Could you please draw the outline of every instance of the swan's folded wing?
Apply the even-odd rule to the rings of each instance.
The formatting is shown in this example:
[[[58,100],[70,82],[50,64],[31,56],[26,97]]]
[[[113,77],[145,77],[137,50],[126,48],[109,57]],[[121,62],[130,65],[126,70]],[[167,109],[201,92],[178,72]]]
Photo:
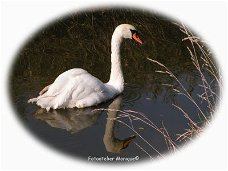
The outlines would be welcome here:
[[[106,91],[106,87],[105,86],[100,80],[88,73],[86,74],[85,74],[81,77],[77,77],[76,79],[72,80],[71,81],[74,86],[70,88],[72,88],[72,98],[75,99],[79,100],[89,96],[94,93],[101,93]]]
[[[53,97],[58,95],[64,91],[68,90],[73,88],[71,87],[75,85],[72,85],[72,81],[76,81],[74,80],[78,78],[83,76],[81,75],[88,74],[88,72],[84,70],[79,68],[75,68],[67,71],[59,75],[54,82],[49,88],[46,94],[44,95],[49,96],[53,96]]]
[[[95,104],[99,103],[107,98],[105,95],[107,91],[106,87],[101,81],[82,69],[78,70],[79,69],[74,69],[65,72],[59,76],[58,76],[54,82],[49,88],[47,92],[37,98],[36,97],[37,104],[43,108],[45,108],[48,110],[51,108],[55,109],[60,108],[70,107],[71,108],[76,106],[77,107],[81,107],[83,103],[83,107],[91,106]]]

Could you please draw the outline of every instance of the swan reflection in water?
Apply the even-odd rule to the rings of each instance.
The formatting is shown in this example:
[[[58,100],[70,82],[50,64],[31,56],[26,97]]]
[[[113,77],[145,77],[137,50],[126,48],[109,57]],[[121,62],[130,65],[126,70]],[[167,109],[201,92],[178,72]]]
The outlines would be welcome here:
[[[52,127],[57,128],[63,129],[72,133],[76,133],[86,128],[90,127],[97,122],[97,120],[102,112],[104,110],[95,110],[98,108],[92,107],[91,108],[77,109],[67,109],[53,110],[47,111],[44,109],[39,109],[34,115],[35,118],[41,120],[45,122]],[[104,144],[107,151],[113,153],[120,153],[122,149],[127,148],[128,146],[136,136],[130,136],[123,140],[116,138],[115,133],[116,118],[118,114],[118,111],[120,108],[122,100],[122,96],[118,96],[118,97],[114,99],[112,103],[107,108],[106,104],[107,112],[107,118],[104,136],[103,139]],[[103,108],[106,107],[103,105],[104,106],[99,106]]]
[[[106,124],[105,133],[103,139],[103,141],[105,145],[107,151],[109,152],[116,153],[120,153],[120,151],[128,146],[136,136],[131,136],[123,140],[121,140],[115,137],[115,130],[114,132],[115,127],[116,119],[118,112],[116,112],[120,109],[121,101],[122,103],[122,98],[123,97],[119,96],[109,105],[107,115],[108,115]]]

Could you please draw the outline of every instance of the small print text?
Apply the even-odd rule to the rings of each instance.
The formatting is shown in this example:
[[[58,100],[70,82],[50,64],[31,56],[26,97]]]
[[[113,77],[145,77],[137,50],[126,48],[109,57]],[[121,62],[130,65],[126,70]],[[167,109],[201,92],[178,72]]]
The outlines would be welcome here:
[[[114,157],[108,157],[110,156],[102,157],[98,157],[88,156],[88,161],[99,162],[132,162],[137,161],[139,160],[139,156],[131,157],[118,157],[120,156]]]

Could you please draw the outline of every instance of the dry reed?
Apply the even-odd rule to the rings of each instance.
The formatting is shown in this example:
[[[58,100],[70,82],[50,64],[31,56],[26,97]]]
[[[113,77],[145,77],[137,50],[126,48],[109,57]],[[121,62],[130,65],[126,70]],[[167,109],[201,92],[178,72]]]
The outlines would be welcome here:
[[[160,66],[162,70],[156,71],[157,73],[166,74],[173,79],[179,84],[179,88],[177,88],[173,85],[169,84],[163,84],[164,86],[168,86],[173,88],[173,90],[176,94],[181,95],[185,97],[196,107],[198,112],[200,116],[202,116],[206,124],[209,124],[209,116],[212,117],[215,109],[216,102],[219,98],[218,93],[211,87],[212,83],[217,85],[219,90],[221,86],[221,76],[220,72],[215,64],[210,58],[211,52],[203,44],[204,42],[198,37],[193,34],[185,25],[181,25],[177,24],[182,32],[187,36],[181,40],[187,43],[186,47],[190,53],[192,63],[195,68],[200,76],[202,82],[198,86],[203,88],[203,92],[197,96],[203,101],[206,102],[209,114],[202,110],[200,105],[196,101],[187,90],[183,84],[171,70],[164,65],[158,61],[147,58],[150,61]],[[171,104],[181,112],[188,121],[189,128],[182,134],[177,134],[177,140],[181,141],[185,140],[190,140],[193,136],[198,135],[198,133],[202,132],[202,128],[198,124],[192,120],[190,116],[181,106],[175,104]],[[212,81],[208,81],[206,74],[209,74],[213,78]]]
[[[176,143],[172,139],[164,125],[165,124],[161,124],[164,126],[161,128],[160,128],[155,124],[143,113],[138,112],[130,110],[125,110],[107,109],[101,108],[99,109],[95,109],[96,112],[96,110],[109,111],[114,111],[119,113],[117,117],[114,119],[118,122],[122,124],[128,128],[137,135],[138,139],[139,138],[152,149],[153,149],[154,152],[158,154],[158,156],[163,157],[163,155],[158,151],[156,147],[153,146],[151,142],[150,142],[138,132],[134,125],[134,121],[139,121],[145,124],[145,125],[161,134],[163,136],[167,146],[167,150],[170,151],[175,151],[176,149]],[[145,149],[138,144],[136,142],[135,145],[148,155],[151,159],[152,158],[150,154]],[[125,121],[124,118],[128,119],[128,121]]]

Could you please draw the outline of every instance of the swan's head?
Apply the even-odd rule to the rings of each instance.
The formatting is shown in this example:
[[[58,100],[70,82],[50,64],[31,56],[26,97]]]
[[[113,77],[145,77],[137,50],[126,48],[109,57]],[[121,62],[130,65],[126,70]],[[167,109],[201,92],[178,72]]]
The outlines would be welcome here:
[[[137,43],[141,45],[142,43],[142,42],[138,36],[138,32],[134,26],[129,24],[122,24],[118,26],[117,26],[115,30],[116,31],[124,38],[127,38],[135,40]]]

